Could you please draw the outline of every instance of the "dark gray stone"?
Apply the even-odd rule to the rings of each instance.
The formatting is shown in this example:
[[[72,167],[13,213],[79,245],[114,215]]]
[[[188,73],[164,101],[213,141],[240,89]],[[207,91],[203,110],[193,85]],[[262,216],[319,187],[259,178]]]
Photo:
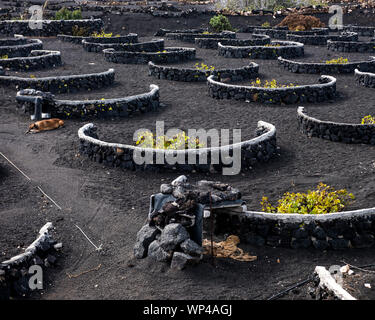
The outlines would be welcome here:
[[[137,236],[136,242],[134,248],[134,254],[136,258],[140,259],[146,257],[147,255],[149,245],[155,240],[156,235],[160,232],[157,228],[153,227],[151,227],[147,224],[148,225],[145,225],[138,231]]]
[[[190,236],[186,229],[180,224],[176,223],[172,223],[172,224],[167,225],[164,229],[161,234],[160,240],[160,244],[163,249],[167,251],[173,250],[180,244],[187,239],[191,237]]]

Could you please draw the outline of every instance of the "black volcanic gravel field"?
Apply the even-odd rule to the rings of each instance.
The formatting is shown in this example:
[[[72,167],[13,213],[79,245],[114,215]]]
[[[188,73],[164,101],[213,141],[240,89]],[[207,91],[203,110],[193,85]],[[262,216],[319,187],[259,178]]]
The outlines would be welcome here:
[[[298,250],[242,245],[244,249],[259,257],[257,261],[249,263],[218,260],[215,268],[206,262],[182,272],[171,270],[166,266],[147,259],[139,261],[131,257],[136,234],[146,219],[150,195],[157,192],[161,183],[170,181],[179,176],[178,172],[163,173],[135,172],[101,166],[79,155],[77,130],[86,122],[69,119],[63,129],[34,135],[23,135],[30,119],[15,112],[15,90],[0,87],[0,93],[3,102],[0,107],[0,130],[1,150],[56,200],[64,210],[60,211],[49,206],[42,215],[40,195],[5,161],[0,162],[0,194],[5,201],[0,203],[1,233],[8,234],[20,229],[14,238],[1,237],[0,246],[13,253],[10,249],[21,245],[20,236],[26,246],[35,238],[40,227],[48,220],[55,223],[58,238],[65,244],[58,268],[51,271],[51,282],[42,296],[35,294],[34,298],[57,299],[264,299],[311,274],[316,265],[328,266],[339,263],[343,259],[356,265],[371,263],[373,249],[321,252],[313,250]],[[267,164],[254,167],[252,171],[233,176],[190,174],[189,180],[214,179],[228,183],[240,189],[249,209],[259,210],[261,197],[266,194],[273,201],[287,191],[305,191],[313,188],[321,181],[338,188],[346,188],[357,197],[349,209],[375,207],[374,175],[375,171],[375,145],[348,145],[305,136],[297,128],[297,106],[272,106],[233,100],[215,100],[208,97],[206,83],[189,83],[161,80],[148,76],[148,65],[110,64],[99,54],[85,52],[81,46],[62,42],[55,39],[43,39],[45,49],[61,50],[65,65],[57,69],[18,74],[39,76],[90,73],[116,68],[116,82],[114,86],[92,92],[58,95],[58,98],[76,100],[123,97],[148,91],[150,83],[160,86],[160,100],[166,106],[158,111],[126,119],[92,120],[98,127],[99,138],[106,141],[132,144],[133,133],[140,128],[154,129],[156,120],[164,120],[166,129],[173,127],[184,129],[241,128],[243,140],[255,137],[254,130],[259,119],[276,125],[280,155]],[[338,100],[316,104],[304,104],[308,114],[323,120],[358,123],[364,115],[374,114],[375,90],[356,85],[353,75],[332,75],[337,77]],[[253,60],[258,63],[261,79],[275,79],[280,83],[308,84],[317,82],[319,75],[295,74],[282,70],[276,60]],[[226,59],[217,55],[217,50],[197,49],[197,60],[179,65],[192,67],[196,61],[217,67],[239,67],[248,64],[249,59]],[[323,46],[305,46],[306,56],[302,60],[316,62],[343,56],[355,61],[368,59],[369,54],[337,54],[329,51]],[[104,250],[99,255],[77,229],[74,224],[80,225],[96,244],[103,244]],[[64,272],[79,273],[100,265],[101,269],[70,280]],[[285,297],[289,299],[307,298],[305,287]],[[196,47],[192,44],[166,40],[166,46]],[[27,210],[17,215],[11,213],[27,206]]]

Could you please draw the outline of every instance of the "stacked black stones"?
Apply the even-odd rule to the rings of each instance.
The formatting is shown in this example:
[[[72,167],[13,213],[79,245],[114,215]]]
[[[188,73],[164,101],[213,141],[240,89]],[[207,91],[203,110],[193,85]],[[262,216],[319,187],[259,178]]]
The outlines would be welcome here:
[[[110,166],[115,167],[120,167],[124,169],[148,171],[159,171],[159,172],[175,170],[186,172],[200,172],[207,173],[222,172],[223,168],[228,166],[220,162],[219,164],[211,164],[211,149],[204,149],[200,152],[207,155],[207,160],[203,165],[199,160],[199,149],[189,149],[185,150],[185,160],[184,164],[168,164],[166,159],[164,164],[156,164],[156,160],[157,154],[162,154],[164,158],[167,150],[152,150],[152,154],[153,164],[144,164],[140,165],[135,162],[133,157],[136,147],[128,145],[108,143],[100,141],[96,132],[96,127],[91,123],[86,125],[79,129],[80,149],[80,153],[88,156],[90,160]],[[242,142],[241,147],[241,171],[246,171],[251,169],[255,164],[267,162],[273,157],[278,154],[278,148],[276,142],[276,130],[274,126],[260,121],[256,133],[259,138]],[[188,153],[193,153],[193,157],[196,157],[196,164],[188,164],[191,157]],[[233,151],[233,146],[229,146],[229,151],[231,155]]]
[[[270,45],[274,44],[276,46],[234,46],[222,45],[220,42],[218,45],[218,54],[226,58],[240,58],[263,59],[276,59],[280,56],[287,58],[291,58],[300,57],[304,55],[304,46],[302,43],[287,41],[272,41]]]
[[[61,59],[61,55],[59,51],[40,50],[33,50],[28,57],[18,57],[6,59],[0,59],[0,64],[3,68],[7,68],[14,71],[27,71],[53,68],[61,65],[62,63]]]
[[[168,33],[203,33],[205,30],[201,28],[202,29],[188,29],[176,30],[172,30],[160,28],[154,35],[155,36],[160,37],[164,36]]]
[[[196,54],[196,50],[193,48],[169,47],[160,52],[142,52],[120,51],[116,51],[113,49],[103,49],[104,56],[107,61],[112,63],[135,64],[145,64],[151,61],[157,63],[166,63],[183,62],[183,61],[195,59]]]
[[[251,39],[237,39],[215,38],[195,38],[195,44],[199,46],[198,47],[206,49],[218,49],[218,45],[219,41],[222,45],[237,46],[262,46],[268,44],[270,44],[270,37],[266,35],[261,35],[253,34]]]
[[[202,180],[195,185],[188,183],[186,176],[180,176],[170,184],[164,184],[160,186],[160,191],[163,196],[170,196],[172,200],[165,202],[161,209],[155,208],[148,218],[148,223],[139,230],[134,248],[134,254],[136,258],[142,259],[148,256],[157,261],[170,263],[171,268],[182,270],[188,265],[198,263],[202,258],[203,248],[199,240],[201,240],[197,233],[202,235],[203,227],[202,220],[199,224],[196,213],[198,204],[205,206],[214,205],[219,205],[223,202],[231,202],[241,200],[241,194],[238,189],[233,188],[229,185],[219,182]]]
[[[358,83],[360,85],[371,88],[375,88],[375,73],[362,72],[356,69],[355,72],[355,79]]]
[[[189,68],[178,68],[169,66],[157,65],[152,62],[149,62],[149,75],[157,77],[159,79],[164,79],[176,81],[193,82],[201,82],[206,81],[208,76],[213,75],[218,79],[229,79],[232,81],[240,81],[248,79],[255,79],[258,75],[259,65],[255,63],[251,62],[249,65],[242,68],[230,69],[220,69],[211,71],[211,70],[206,71]]]
[[[115,76],[114,68],[107,71],[98,73],[79,75],[74,75],[38,78],[23,78],[12,76],[0,76],[0,85],[11,86],[21,89],[29,88],[44,91],[48,91],[54,93],[60,93],[75,92],[83,90],[90,90],[102,88],[113,84]]]
[[[279,65],[283,67],[284,69],[294,73],[322,74],[323,73],[327,74],[346,73],[353,73],[355,69],[360,69],[363,71],[375,71],[375,57],[368,61],[354,62],[350,62],[342,64],[338,63],[337,64],[317,63],[312,63],[295,61],[289,60],[279,57],[278,59]]]
[[[286,37],[288,41],[294,41],[302,43],[308,45],[326,45],[328,40],[337,41],[358,41],[358,33],[350,32],[344,32],[340,35],[306,35],[290,34],[288,33]]]
[[[160,52],[164,50],[164,40],[153,40],[148,42],[134,43],[104,43],[90,42],[87,40],[83,40],[82,42],[84,50],[91,52],[101,52],[105,49],[109,49],[110,48],[116,51],[139,52]]]
[[[12,39],[0,39],[0,56],[8,56],[8,58],[19,57],[26,57],[34,50],[43,50],[43,44],[41,40],[35,39],[17,38]]]
[[[365,26],[347,25],[348,26],[344,26],[344,30],[346,30],[351,32],[355,32],[362,36],[372,37],[373,36],[375,31],[375,27]]]
[[[299,107],[297,114],[298,114],[298,122],[300,130],[309,137],[317,137],[335,142],[352,143],[361,143],[375,145],[375,125],[369,124],[364,125],[360,124],[348,124],[323,121],[310,117],[304,113],[303,107]]]
[[[55,241],[49,231],[52,227],[52,223],[47,223],[40,231],[39,236],[34,243],[29,246],[25,251],[25,252],[6,261],[0,263],[0,301],[12,298],[27,297],[32,291],[29,285],[29,279],[34,274],[29,274],[29,268],[32,266],[40,266],[42,269],[56,265],[58,251],[62,246],[62,244]]]
[[[138,36],[137,34],[129,33],[128,35],[111,37],[91,37],[93,36],[87,37],[82,36],[62,35],[58,35],[57,38],[62,41],[78,44],[82,44],[83,39],[84,41],[91,43],[103,43],[101,44],[108,43],[114,44],[117,43],[137,43],[138,41]]]
[[[288,35],[313,36],[329,35],[328,34],[330,29],[326,28],[313,28],[312,30],[306,31],[290,31],[287,27],[283,29],[267,28],[255,28],[252,32],[259,34],[264,34],[269,36],[272,38],[284,40],[288,40]]]
[[[265,213],[248,211],[238,215],[226,214],[215,215],[215,234],[222,234],[228,233],[238,235],[242,242],[259,246],[286,247],[290,247],[295,249],[312,247],[321,250],[334,249],[334,250],[350,248],[361,248],[374,246],[375,224],[375,208],[349,212],[345,212],[333,214],[307,215],[297,214],[285,214]]]
[[[55,100],[53,96],[52,99],[44,99],[43,108],[44,113],[46,109],[53,117],[64,119],[77,119],[84,120],[94,118],[105,118],[128,117],[138,114],[142,114],[147,112],[156,111],[159,107],[159,89],[156,85],[151,85],[151,91],[148,93],[122,98],[99,100],[85,100],[81,101]],[[34,114],[34,103],[19,101],[18,108],[29,114]],[[28,89],[18,92],[17,96],[27,95],[28,96],[39,95],[39,92],[31,91]]]
[[[236,32],[224,31],[220,33],[206,33],[208,34],[202,33],[168,33],[165,35],[167,39],[172,40],[177,40],[179,41],[191,43],[195,43],[195,39],[198,38],[216,38],[235,39],[236,37]]]
[[[267,104],[293,104],[303,102],[316,103],[336,98],[336,79],[330,76],[322,76],[319,80],[319,84],[295,86],[296,87],[276,88],[266,88],[246,86],[242,86],[223,83],[215,80],[213,76],[210,76],[207,80],[209,94],[212,98],[221,99],[226,99],[245,100],[249,102],[255,102]]]
[[[336,41],[328,40],[327,43],[327,49],[331,51],[338,52],[357,52],[361,53],[366,52],[375,52],[375,40],[368,42],[345,41]]]
[[[85,28],[89,33],[98,32],[103,29],[104,25],[103,21],[100,19],[84,19],[80,20],[42,20],[41,28],[30,28],[29,23],[34,23],[37,21],[25,20],[6,20],[0,21],[0,34],[9,35],[17,34],[21,34],[25,36],[56,36],[59,34],[64,34],[68,35],[72,34],[73,27],[76,26],[79,28]]]
[[[288,27],[286,26],[279,26],[281,27],[276,26],[271,28],[272,27],[265,27],[253,25],[254,26],[250,26],[242,27],[238,30],[238,32],[243,33],[257,33],[256,30],[288,30]]]

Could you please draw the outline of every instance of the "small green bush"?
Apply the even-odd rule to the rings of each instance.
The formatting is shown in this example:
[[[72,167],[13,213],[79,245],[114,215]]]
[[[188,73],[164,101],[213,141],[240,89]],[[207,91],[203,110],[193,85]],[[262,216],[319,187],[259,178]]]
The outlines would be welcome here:
[[[82,14],[81,9],[79,9],[72,11],[68,10],[65,6],[55,13],[55,20],[77,20],[82,19]]]
[[[346,189],[336,190],[334,188],[320,182],[316,190],[312,191],[310,190],[306,193],[292,193],[286,192],[281,199],[279,199],[276,207],[272,206],[267,197],[263,197],[261,203],[262,207],[262,211],[273,213],[288,213],[311,214],[322,214],[338,212],[342,211],[355,198],[352,193],[348,193]]]
[[[365,125],[366,124],[375,124],[375,117],[371,116],[372,115],[368,115],[364,117],[363,116],[361,123],[361,124]]]
[[[211,18],[209,23],[212,28],[217,32],[221,32],[226,30],[229,31],[233,31],[233,29],[227,17],[223,15],[217,15]]]

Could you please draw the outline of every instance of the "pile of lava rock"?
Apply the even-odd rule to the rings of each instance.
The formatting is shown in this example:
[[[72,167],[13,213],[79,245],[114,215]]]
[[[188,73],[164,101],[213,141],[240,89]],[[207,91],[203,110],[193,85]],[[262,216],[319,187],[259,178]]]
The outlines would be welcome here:
[[[187,182],[186,176],[180,176],[170,184],[162,184],[160,188],[161,193],[151,196],[151,202],[148,223],[139,230],[134,248],[134,254],[136,258],[141,259],[148,256],[160,262],[169,262],[171,267],[182,271],[188,264],[194,264],[200,261],[203,257],[202,239],[203,225],[203,220],[205,208],[220,206],[220,204],[242,202],[239,190],[232,187],[230,185],[219,182],[203,180],[194,185]]]

